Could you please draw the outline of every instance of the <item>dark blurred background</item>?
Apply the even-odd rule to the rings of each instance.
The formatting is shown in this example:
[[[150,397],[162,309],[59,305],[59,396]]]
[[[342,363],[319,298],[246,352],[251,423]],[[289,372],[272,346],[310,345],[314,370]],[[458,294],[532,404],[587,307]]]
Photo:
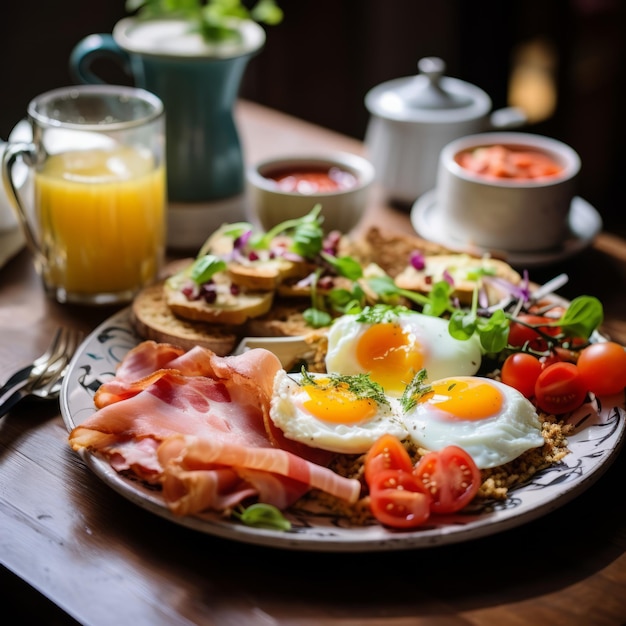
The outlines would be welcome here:
[[[268,28],[265,48],[248,64],[240,92],[241,96],[363,140],[369,116],[363,98],[369,89],[385,81],[415,74],[419,58],[439,55],[447,64],[446,74],[476,84],[490,95],[496,108],[512,104],[524,107],[533,121],[525,130],[552,136],[569,144],[579,152],[583,163],[579,194],[599,209],[608,230],[626,234],[625,192],[622,172],[626,167],[624,144],[626,137],[626,4],[620,0],[392,0],[278,0],[286,15],[282,24]],[[82,37],[95,32],[110,32],[116,21],[127,15],[124,0],[66,0],[56,3],[45,0],[12,3],[3,8],[0,23],[0,45],[2,97],[0,103],[0,138],[6,140],[15,123],[23,116],[29,100],[40,92],[70,83],[68,60],[71,49]],[[127,80],[108,67],[102,70],[120,83]]]

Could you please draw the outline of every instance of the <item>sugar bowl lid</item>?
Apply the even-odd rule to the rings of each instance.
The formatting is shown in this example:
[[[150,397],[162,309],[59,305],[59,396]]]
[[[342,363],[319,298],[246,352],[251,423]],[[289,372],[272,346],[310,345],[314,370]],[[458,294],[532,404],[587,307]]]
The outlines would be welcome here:
[[[452,122],[469,120],[487,115],[492,107],[491,99],[483,90],[469,83],[453,78],[443,76],[446,68],[444,61],[437,57],[426,57],[419,60],[418,65],[419,74],[386,82],[374,87],[366,94],[365,103],[370,113],[381,117],[399,121],[416,122]]]

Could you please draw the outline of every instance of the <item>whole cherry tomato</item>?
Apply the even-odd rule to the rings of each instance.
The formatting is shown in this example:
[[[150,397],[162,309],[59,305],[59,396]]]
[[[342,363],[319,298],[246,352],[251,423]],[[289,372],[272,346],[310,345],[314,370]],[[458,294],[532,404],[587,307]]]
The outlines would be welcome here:
[[[582,350],[579,355],[577,363],[580,376],[589,390],[597,395],[612,395],[623,391],[626,387],[626,351],[621,345],[614,342],[607,341],[592,344]]]
[[[550,317],[524,313],[519,315],[510,323],[508,341],[509,345],[513,347],[520,348],[526,346],[530,349],[536,351],[544,351],[548,349],[548,344],[546,340],[538,331],[552,337],[558,335],[561,330],[557,327],[548,325],[556,320]]]
[[[535,391],[535,383],[543,368],[541,361],[532,354],[517,352],[508,356],[504,362],[501,369],[501,378],[504,383],[518,390],[527,398],[533,398]]]

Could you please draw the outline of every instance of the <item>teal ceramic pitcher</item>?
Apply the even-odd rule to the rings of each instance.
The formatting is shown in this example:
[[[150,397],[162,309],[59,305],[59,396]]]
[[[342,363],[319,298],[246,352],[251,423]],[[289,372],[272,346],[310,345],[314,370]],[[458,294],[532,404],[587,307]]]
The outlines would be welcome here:
[[[80,41],[70,53],[70,71],[72,78],[78,83],[100,83],[104,81],[91,69],[96,59],[114,58],[133,79],[135,84],[159,96],[164,103],[166,115],[166,155],[168,196],[170,201],[189,203],[213,201],[241,194],[245,186],[244,165],[241,145],[233,114],[234,105],[245,68],[250,58],[262,48],[265,42],[265,31],[255,22],[247,21],[242,24],[240,40],[226,43],[206,44],[197,33],[190,32],[188,23],[183,20],[162,20],[142,21],[135,18],[124,18],[115,25],[112,34],[92,34]]]

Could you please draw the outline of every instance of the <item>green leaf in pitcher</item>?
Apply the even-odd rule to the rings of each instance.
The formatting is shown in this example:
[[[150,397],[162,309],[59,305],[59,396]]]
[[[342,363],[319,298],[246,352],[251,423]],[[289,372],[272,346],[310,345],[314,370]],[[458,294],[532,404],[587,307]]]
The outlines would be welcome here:
[[[249,10],[241,0],[126,0],[126,10],[130,13],[135,13],[139,19],[164,19],[171,18],[189,20],[192,31],[201,34],[206,43],[218,43],[239,37],[236,25],[238,21],[250,20],[269,25],[277,25],[283,20],[283,12],[274,0],[258,0]]]

